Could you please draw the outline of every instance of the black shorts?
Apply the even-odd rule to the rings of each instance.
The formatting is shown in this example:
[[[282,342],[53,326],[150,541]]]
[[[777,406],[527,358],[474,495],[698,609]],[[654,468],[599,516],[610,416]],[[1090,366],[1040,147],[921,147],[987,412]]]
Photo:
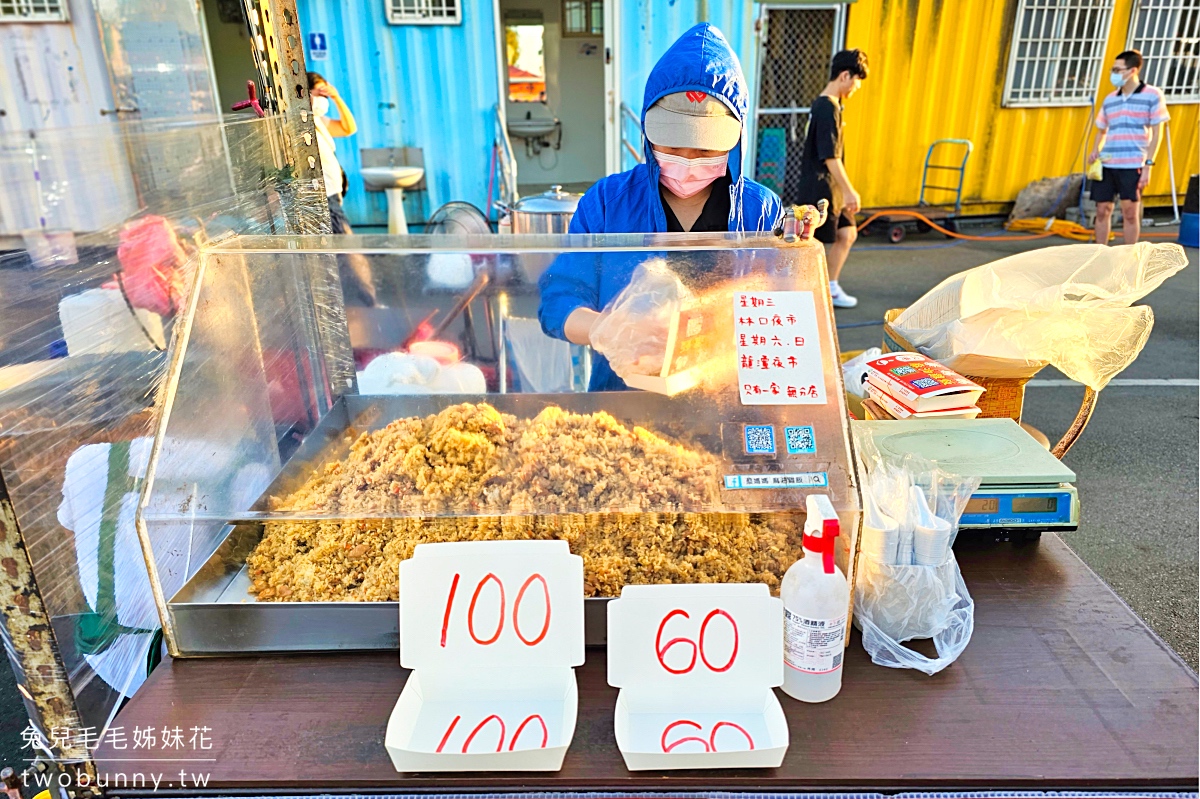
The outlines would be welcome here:
[[[1091,184],[1091,199],[1095,202],[1113,202],[1115,196],[1119,195],[1121,199],[1136,202],[1140,201],[1140,192],[1137,185],[1142,172],[1142,168],[1119,168],[1111,169],[1104,166],[1102,179]]]
[[[331,232],[334,234],[342,234],[351,232],[349,222],[343,208],[340,196],[336,195],[329,195],[327,199],[329,207],[331,220]]]
[[[857,226],[853,216],[844,210],[839,214],[830,213],[825,223],[814,232],[814,238],[822,243],[829,244],[835,243],[837,236],[837,230],[848,227],[853,228]]]

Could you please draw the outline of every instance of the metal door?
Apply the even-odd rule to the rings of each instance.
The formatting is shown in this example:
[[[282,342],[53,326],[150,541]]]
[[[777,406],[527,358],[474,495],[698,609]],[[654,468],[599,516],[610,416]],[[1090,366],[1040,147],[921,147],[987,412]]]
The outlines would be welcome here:
[[[762,6],[756,27],[759,51],[759,69],[754,156],[756,179],[779,194],[787,204],[796,202],[801,158],[811,102],[822,90],[828,81],[830,57],[842,48],[845,32],[846,7],[843,3],[824,6],[778,6],[766,4]]]

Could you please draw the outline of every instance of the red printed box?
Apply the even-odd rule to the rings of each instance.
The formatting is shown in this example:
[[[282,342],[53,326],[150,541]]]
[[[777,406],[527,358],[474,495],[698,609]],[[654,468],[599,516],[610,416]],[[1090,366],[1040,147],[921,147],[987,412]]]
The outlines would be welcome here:
[[[976,404],[985,388],[920,353],[903,352],[884,355],[867,363],[867,381],[900,402],[914,413],[969,408]]]

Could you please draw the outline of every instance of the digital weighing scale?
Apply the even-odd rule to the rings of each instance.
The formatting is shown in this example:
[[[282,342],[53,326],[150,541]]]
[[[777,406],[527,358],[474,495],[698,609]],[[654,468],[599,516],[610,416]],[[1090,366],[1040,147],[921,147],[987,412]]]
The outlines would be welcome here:
[[[1079,500],[1075,485],[1076,475],[1012,419],[915,419],[911,420],[853,421],[852,426],[857,444],[868,431],[882,454],[898,459],[909,453],[935,462],[948,471],[967,477],[978,477],[983,481],[969,501],[960,521],[960,529],[1027,533],[1030,538],[1043,531],[1070,531],[1078,528]]]

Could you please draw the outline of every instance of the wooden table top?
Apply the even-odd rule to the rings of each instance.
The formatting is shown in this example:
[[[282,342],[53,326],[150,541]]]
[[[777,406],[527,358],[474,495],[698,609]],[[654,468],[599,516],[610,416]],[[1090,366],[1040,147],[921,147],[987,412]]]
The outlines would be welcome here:
[[[1040,546],[978,545],[956,549],[977,609],[974,638],[958,661],[935,677],[871,665],[856,632],[846,658],[843,690],[833,701],[812,707],[781,696],[792,737],[785,761],[779,769],[659,772],[627,772],[615,743],[612,717],[617,691],[607,685],[604,649],[589,649],[586,664],[578,669],[579,711],[574,739],[560,773],[396,774],[382,743],[386,722],[407,677],[395,653],[197,659],[165,661],[115,719],[129,740],[124,751],[107,744],[96,753],[100,771],[119,786],[117,775],[162,774],[162,786],[179,787],[179,774],[208,774],[208,789],[251,791],[282,787],[300,791],[388,789],[403,791],[637,791],[752,790],[756,792],[813,790],[1134,789],[1198,789],[1198,684],[1194,674],[1054,535],[1044,535]],[[133,727],[182,728],[181,749],[134,750]],[[192,727],[209,727],[192,746]]]

